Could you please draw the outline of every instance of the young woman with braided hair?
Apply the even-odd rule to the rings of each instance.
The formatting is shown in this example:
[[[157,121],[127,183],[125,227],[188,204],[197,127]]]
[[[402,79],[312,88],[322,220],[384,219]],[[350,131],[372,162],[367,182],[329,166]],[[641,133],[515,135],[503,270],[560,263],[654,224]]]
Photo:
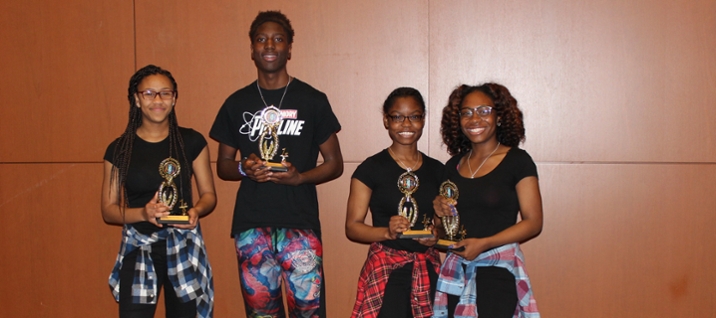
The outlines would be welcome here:
[[[153,65],[148,65],[137,71],[130,80],[128,92],[129,106],[129,121],[123,134],[108,146],[104,158],[104,178],[102,190],[102,213],[105,223],[123,225],[122,242],[115,266],[109,279],[110,287],[119,306],[119,317],[153,317],[162,286],[165,293],[166,317],[211,317],[213,310],[213,282],[198,219],[212,211],[216,203],[216,199],[207,144],[203,136],[194,130],[178,126],[175,109],[178,94],[176,82],[170,72]],[[189,216],[188,224],[159,224],[158,218],[183,212]],[[195,180],[199,197],[196,201],[192,200],[192,175]],[[166,189],[159,192],[160,186]]]
[[[492,82],[478,86],[462,85],[453,91],[443,112],[441,127],[442,138],[452,158],[445,164],[445,179],[455,183],[460,194],[457,202],[452,202],[439,195],[433,202],[438,225],[441,217],[453,215],[456,208],[461,223],[465,230],[465,238],[452,246],[441,268],[434,305],[435,317],[479,317],[483,318],[516,317],[534,318],[539,316],[528,279],[523,267],[524,258],[518,245],[538,235],[542,228],[542,205],[536,166],[529,154],[518,147],[525,135],[522,114],[515,99],[506,87]],[[517,223],[518,212],[521,219]]]

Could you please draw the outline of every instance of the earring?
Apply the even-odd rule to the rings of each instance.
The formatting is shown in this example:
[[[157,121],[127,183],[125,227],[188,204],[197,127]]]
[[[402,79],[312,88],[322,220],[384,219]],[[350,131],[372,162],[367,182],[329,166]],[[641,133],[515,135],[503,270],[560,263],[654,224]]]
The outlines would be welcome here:
[[[501,123],[499,120],[497,123],[498,128],[500,125],[501,127]]]

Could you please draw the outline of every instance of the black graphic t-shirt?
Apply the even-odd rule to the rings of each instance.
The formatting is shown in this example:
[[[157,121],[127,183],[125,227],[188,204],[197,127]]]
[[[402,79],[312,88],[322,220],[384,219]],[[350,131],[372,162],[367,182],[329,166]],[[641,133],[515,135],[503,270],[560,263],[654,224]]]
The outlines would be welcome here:
[[[320,145],[329,139],[331,134],[338,132],[341,127],[331,107],[325,94],[295,78],[289,84],[282,102],[284,88],[273,90],[261,90],[267,105],[280,106],[283,119],[278,129],[279,146],[276,157],[271,160],[277,162],[281,160],[280,156],[284,147],[289,155],[287,159],[300,173],[316,168]],[[280,185],[270,182],[258,183],[245,177],[241,182],[236,199],[232,229],[232,234],[237,234],[251,228],[262,227],[273,227],[311,229],[320,230],[316,189],[315,184],[305,184],[297,186]],[[219,111],[210,132],[210,137],[219,142],[238,149],[243,158],[253,153],[260,157],[259,146],[259,139],[262,127],[259,113],[265,108],[255,81],[230,95],[226,100]]]

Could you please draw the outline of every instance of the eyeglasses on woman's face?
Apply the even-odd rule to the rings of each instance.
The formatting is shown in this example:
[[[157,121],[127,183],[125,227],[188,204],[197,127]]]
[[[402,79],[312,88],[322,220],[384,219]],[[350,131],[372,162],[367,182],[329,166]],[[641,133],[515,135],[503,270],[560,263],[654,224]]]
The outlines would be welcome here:
[[[138,92],[142,99],[147,101],[151,101],[155,99],[157,97],[155,96],[160,96],[160,99],[165,101],[170,100],[174,97],[176,91],[172,90],[166,90],[156,91],[149,89],[146,90]]]
[[[493,108],[494,107],[485,105],[480,105],[482,106],[472,107],[474,108],[465,107],[460,110],[460,117],[463,118],[470,118],[474,116],[476,113],[479,117],[483,118],[489,116],[492,112]]]
[[[424,114],[420,114],[418,115],[410,115],[406,116],[402,115],[388,115],[388,118],[390,118],[392,122],[397,123],[402,123],[404,122],[406,118],[412,123],[416,123],[422,121],[424,118]]]

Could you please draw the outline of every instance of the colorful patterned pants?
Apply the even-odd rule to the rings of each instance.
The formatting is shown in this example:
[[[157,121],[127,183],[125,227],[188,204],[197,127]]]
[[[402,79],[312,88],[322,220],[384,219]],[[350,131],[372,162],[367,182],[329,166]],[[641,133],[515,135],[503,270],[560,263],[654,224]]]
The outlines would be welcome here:
[[[281,287],[282,282],[285,282],[286,298],[290,317],[312,318],[322,316],[321,299],[321,291],[323,283],[322,268],[322,246],[319,238],[313,230],[299,229],[269,228],[255,228],[243,232],[235,237],[235,242],[239,267],[239,274],[247,317],[285,317]]]

